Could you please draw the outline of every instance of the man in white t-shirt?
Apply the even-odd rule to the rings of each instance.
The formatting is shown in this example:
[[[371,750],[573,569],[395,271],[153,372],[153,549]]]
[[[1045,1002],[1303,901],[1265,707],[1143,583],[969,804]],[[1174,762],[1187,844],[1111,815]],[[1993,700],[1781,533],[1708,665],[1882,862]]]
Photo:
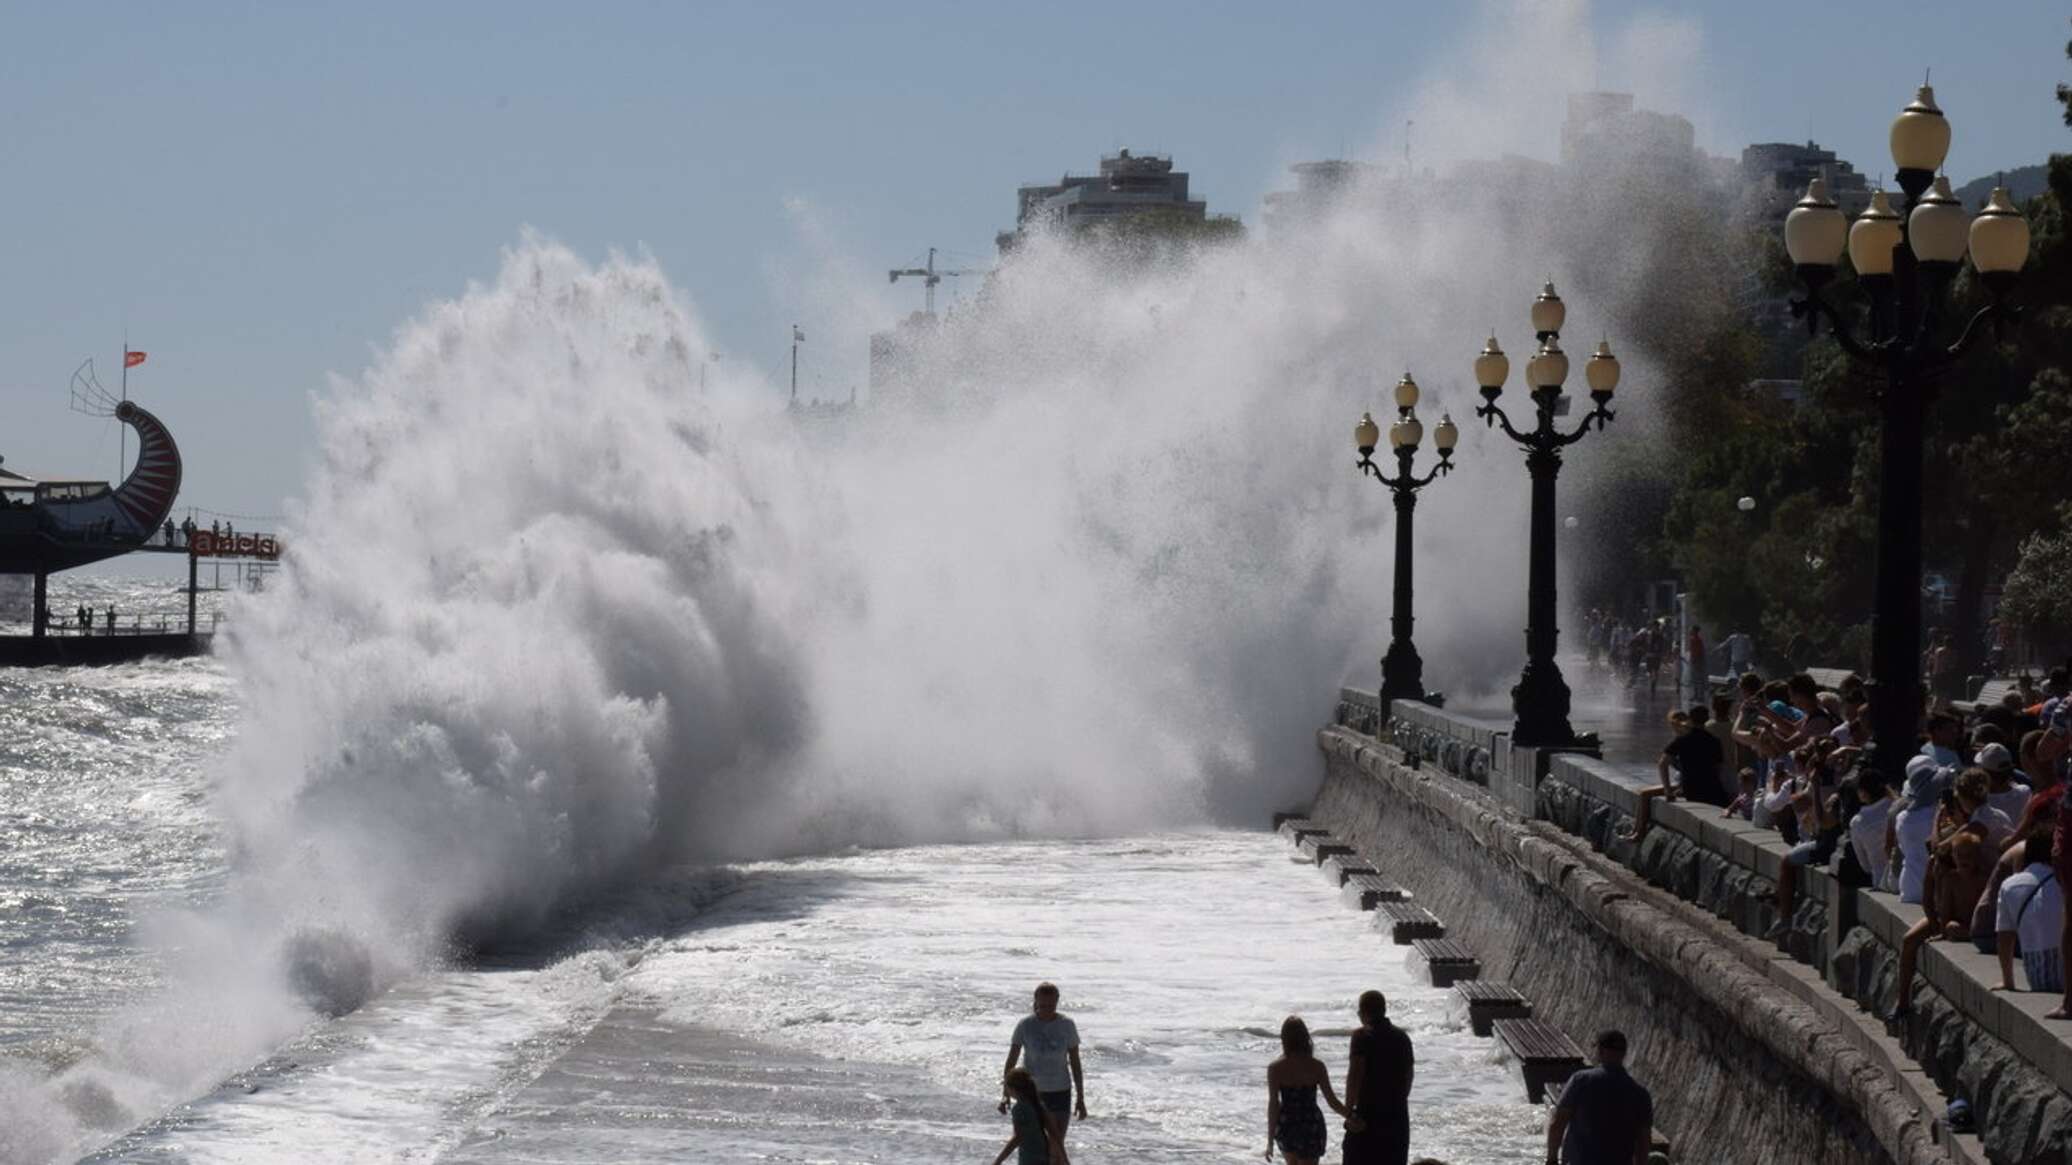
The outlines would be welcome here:
[[[1989,778],[1988,803],[2003,812],[2013,821],[2020,821],[2027,806],[2031,787],[2016,780],[2017,772],[2013,756],[2003,744],[1990,743],[1979,749],[1975,764],[1986,771]]]
[[[1035,1079],[1044,1107],[1055,1117],[1061,1137],[1072,1116],[1087,1118],[1078,1034],[1074,1022],[1056,1011],[1061,994],[1055,985],[1044,981],[1034,990],[1032,1014],[1023,1018],[1014,1030],[1003,1076],[1014,1069],[1026,1052],[1026,1068]],[[1003,1097],[999,1109],[1005,1113],[1009,1101]]]
[[[2051,838],[2037,835],[2025,842],[2024,869],[2004,879],[1997,904],[1996,931],[2002,990],[2015,990],[2011,965],[2018,946],[2030,992],[2058,992],[2065,989],[2061,942],[2063,896],[2051,863]]]
[[[1892,866],[1888,834],[1892,829],[1892,817],[1898,805],[1881,772],[1866,766],[1857,777],[1860,807],[1849,823],[1849,839],[1859,865],[1872,879],[1874,888],[1889,892],[1897,891],[1898,880]]]

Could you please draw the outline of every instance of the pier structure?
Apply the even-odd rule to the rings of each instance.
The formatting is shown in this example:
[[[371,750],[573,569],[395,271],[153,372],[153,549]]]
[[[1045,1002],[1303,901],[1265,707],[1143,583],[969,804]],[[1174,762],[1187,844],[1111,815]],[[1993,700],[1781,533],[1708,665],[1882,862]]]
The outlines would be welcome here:
[[[133,401],[119,400],[94,413],[118,420],[138,434],[138,452],[133,466],[119,486],[100,481],[32,477],[0,466],[0,575],[23,575],[32,579],[29,635],[0,635],[0,666],[113,663],[148,657],[196,654],[207,647],[211,633],[199,627],[197,600],[201,560],[271,563],[279,559],[282,543],[274,534],[200,528],[192,517],[177,525],[171,519],[183,476],[182,455],[164,423]],[[111,617],[104,626],[54,617],[49,604],[49,579],[54,574],[132,553],[185,555],[189,561],[185,628],[145,625],[140,618],[123,628]]]

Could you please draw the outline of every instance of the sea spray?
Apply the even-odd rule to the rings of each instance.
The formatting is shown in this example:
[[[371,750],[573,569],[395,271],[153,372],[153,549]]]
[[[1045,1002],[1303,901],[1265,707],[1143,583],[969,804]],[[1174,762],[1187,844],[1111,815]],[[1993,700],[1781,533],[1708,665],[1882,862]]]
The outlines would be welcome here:
[[[538,237],[511,248],[496,278],[423,312],[361,376],[336,382],[318,406],[320,461],[286,531],[291,557],[269,592],[241,606],[224,648],[246,703],[240,735],[214,781],[235,869],[218,909],[161,925],[172,988],[109,1022],[94,1053],[30,1089],[61,1142],[195,1095],[318,1019],[431,966],[537,935],[691,865],[862,844],[1117,831],[1259,818],[1306,795],[1315,778],[1312,732],[1341,680],[1370,683],[1386,636],[1388,496],[1353,471],[1348,430],[1406,367],[1426,385],[1425,419],[1473,408],[1463,370],[1488,321],[1514,319],[1558,256],[1541,241],[1406,213],[1407,236],[1345,211],[1306,227],[1143,267],[1040,236],[994,276],[978,306],[944,325],[904,395],[833,416],[786,411],[779,393],[734,361],[699,392],[697,317],[651,261],[615,257],[594,265]],[[1467,425],[1456,474],[1427,491],[1418,511],[1419,633],[1434,686],[1494,685],[1519,659],[1522,476],[1514,449]],[[1589,297],[1571,294],[1571,319],[1591,320]]]

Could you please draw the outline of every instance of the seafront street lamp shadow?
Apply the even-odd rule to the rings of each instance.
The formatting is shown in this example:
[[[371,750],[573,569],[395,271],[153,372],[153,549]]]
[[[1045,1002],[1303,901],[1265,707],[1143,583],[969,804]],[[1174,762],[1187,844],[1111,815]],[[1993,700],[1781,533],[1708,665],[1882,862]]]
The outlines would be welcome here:
[[[1380,430],[1370,413],[1364,413],[1354,432],[1360,458],[1357,467],[1393,492],[1396,512],[1396,539],[1390,647],[1381,662],[1382,678],[1379,699],[1384,709],[1393,698],[1443,705],[1443,697],[1422,687],[1422,661],[1412,641],[1413,609],[1413,518],[1417,492],[1450,470],[1459,432],[1449,415],[1443,415],[1432,436],[1440,461],[1421,477],[1413,469],[1413,457],[1423,437],[1423,426],[1414,413],[1421,391],[1407,371],[1393,389],[1398,415],[1387,433],[1398,467],[1393,477],[1386,474],[1371,458],[1379,444]]]
[[[1615,417],[1608,407],[1619,379],[1619,365],[1606,340],[1586,363],[1585,373],[1594,407],[1573,431],[1561,431],[1557,419],[1570,362],[1558,343],[1566,309],[1550,281],[1532,304],[1530,316],[1540,347],[1527,364],[1526,375],[1535,417],[1534,427],[1520,430],[1497,403],[1509,371],[1509,361],[1493,334],[1473,364],[1484,403],[1476,413],[1527,451],[1526,462],[1532,480],[1528,592],[1527,661],[1512,696],[1515,719],[1512,738],[1515,745],[1548,749],[1591,748],[1595,737],[1576,734],[1569,721],[1571,694],[1554,659],[1557,644],[1555,560],[1556,527],[1555,485],[1562,461],[1560,450],[1580,440],[1594,425],[1601,429]]]
[[[2006,302],[2028,257],[2031,236],[2027,220],[1999,186],[1974,218],[1951,193],[1947,177],[1937,175],[1949,148],[1951,129],[1926,83],[1890,126],[1890,146],[1905,204],[1897,212],[1881,190],[1851,224],[1829,195],[1825,181],[1816,177],[1785,221],[1786,248],[1808,295],[1791,306],[1813,335],[1824,316],[1837,343],[1853,362],[1883,373],[1871,697],[1872,762],[1894,783],[1916,745],[1921,713],[1921,507],[1926,408],[1938,377],[1981,335],[1983,325],[2019,318],[2019,310]],[[1968,319],[1953,341],[1942,342],[1947,293],[1967,252],[1991,301]],[[1863,334],[1823,295],[1845,248],[1867,303]]]

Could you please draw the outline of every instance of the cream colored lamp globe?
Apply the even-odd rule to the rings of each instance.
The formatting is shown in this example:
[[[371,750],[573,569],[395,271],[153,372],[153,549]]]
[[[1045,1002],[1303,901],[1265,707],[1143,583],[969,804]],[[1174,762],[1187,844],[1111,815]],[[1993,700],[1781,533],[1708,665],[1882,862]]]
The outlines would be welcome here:
[[[1406,372],[1394,387],[1394,399],[1399,410],[1413,409],[1418,403],[1420,394],[1419,388],[1410,374]]]
[[[1970,216],[1952,192],[1947,176],[1937,176],[1931,188],[1915,206],[1908,219],[1908,238],[1915,255],[1924,263],[1957,264],[1967,251]]]
[[[1415,449],[1421,441],[1423,434],[1423,424],[1413,417],[1406,416],[1390,426],[1391,445],[1398,450]]]
[[[1356,447],[1364,455],[1370,455],[1378,445],[1380,438],[1380,428],[1369,413],[1364,413],[1356,425],[1355,432]]]
[[[2012,274],[2019,271],[2026,263],[2030,242],[2030,229],[2025,216],[2010,202],[2005,187],[1995,186],[1986,205],[1972,221],[1969,228],[1969,248],[1973,264],[1983,275]]]
[[[1477,385],[1491,395],[1505,383],[1509,369],[1509,360],[1499,345],[1497,339],[1492,335],[1474,361],[1474,369]]]
[[[1535,354],[1528,363],[1527,372],[1529,387],[1536,391],[1547,389],[1558,389],[1565,380],[1569,370],[1569,361],[1556,340],[1550,338]]]
[[[1753,497],[1744,495],[1738,499],[1737,505],[1738,510],[1744,513],[1752,512],[1756,507],[1756,502]]]
[[[1951,139],[1951,126],[1936,104],[1932,88],[1924,83],[1917,91],[1915,99],[1902,110],[1892,124],[1890,132],[1890,151],[1896,166],[1903,170],[1934,171],[1940,169],[1947,154]]]
[[[1442,414],[1442,420],[1435,429],[1434,438],[1436,449],[1443,455],[1448,455],[1458,446],[1459,430],[1448,414]]]
[[[1620,375],[1620,365],[1609,347],[1608,341],[1601,341],[1595,352],[1586,363],[1585,370],[1587,383],[1593,393],[1608,396],[1616,389]]]
[[[1853,266],[1860,277],[1888,276],[1892,273],[1894,250],[1900,245],[1903,236],[1900,215],[1893,210],[1886,192],[1879,191],[1872,194],[1870,204],[1848,229],[1848,252]]]
[[[1545,284],[1541,293],[1533,301],[1530,311],[1530,319],[1535,332],[1541,335],[1558,333],[1565,320],[1565,306],[1555,291],[1554,285],[1550,281]]]
[[[1803,267],[1831,267],[1836,264],[1846,244],[1848,231],[1847,220],[1830,196],[1824,178],[1816,177],[1810,181],[1806,193],[1787,216],[1785,227],[1786,249],[1793,263]]]

